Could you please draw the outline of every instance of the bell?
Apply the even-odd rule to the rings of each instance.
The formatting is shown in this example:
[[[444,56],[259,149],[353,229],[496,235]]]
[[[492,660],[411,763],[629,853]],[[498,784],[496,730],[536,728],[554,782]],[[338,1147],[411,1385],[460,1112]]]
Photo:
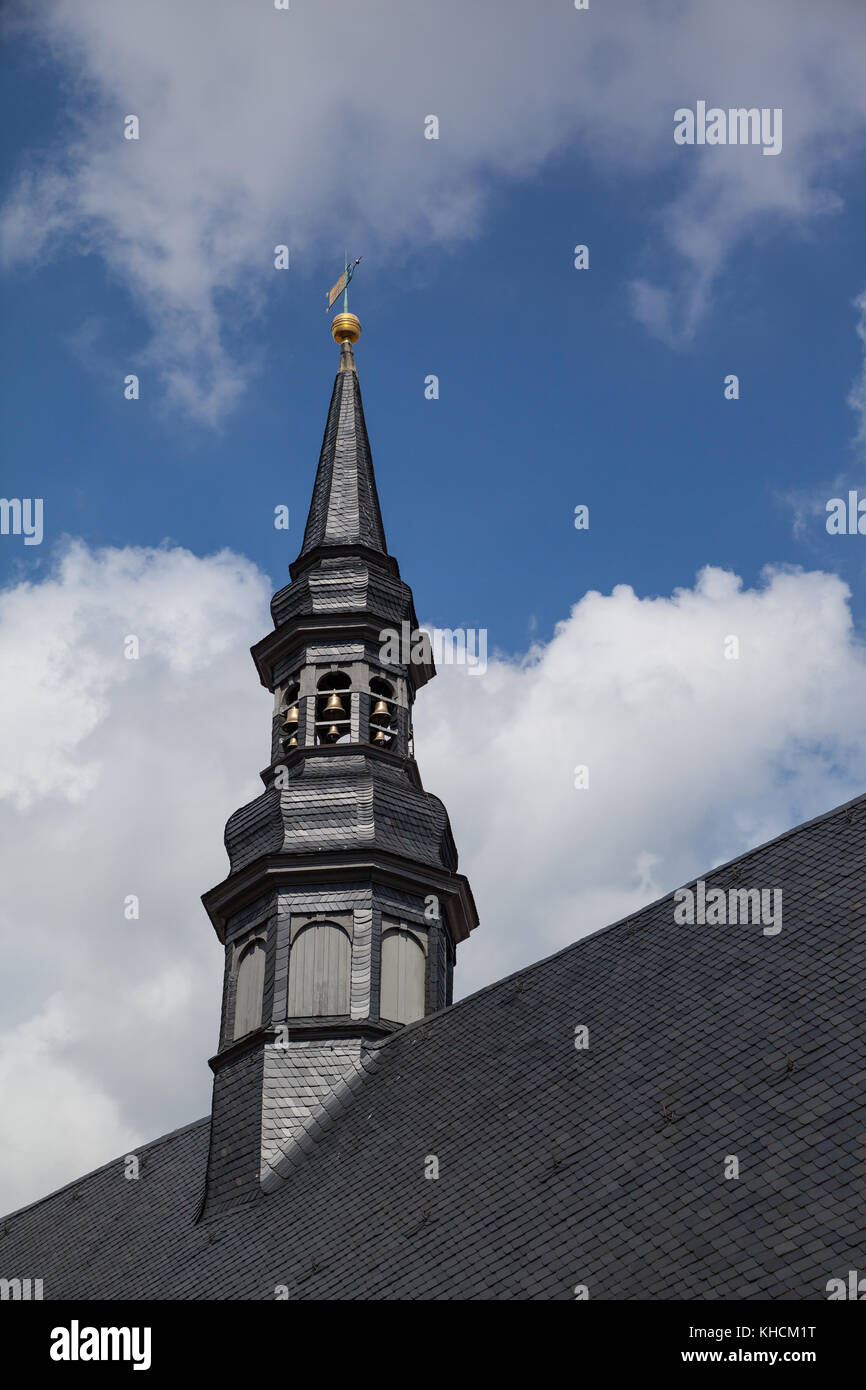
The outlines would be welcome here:
[[[372,710],[371,719],[381,722],[383,722],[383,716],[386,724],[390,719],[390,711],[388,706],[383,699],[379,699]]]
[[[390,737],[384,730],[379,729],[374,736],[373,742],[379,744],[386,744],[390,742]]]
[[[298,747],[298,740],[296,736],[292,736],[287,743],[287,747],[291,748]]]
[[[338,694],[335,691],[327,700],[325,708],[326,713],[334,717],[338,715],[344,717],[346,712]]]
[[[332,724],[327,731],[326,737],[329,741],[336,742],[340,736],[340,732],[336,725]]]
[[[286,711],[284,721],[284,726],[298,723],[299,717],[299,706],[294,705]]]

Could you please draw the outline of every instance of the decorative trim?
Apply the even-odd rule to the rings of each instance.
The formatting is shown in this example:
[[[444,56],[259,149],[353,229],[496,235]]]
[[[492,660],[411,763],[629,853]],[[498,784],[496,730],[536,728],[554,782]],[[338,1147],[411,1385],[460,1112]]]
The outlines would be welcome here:
[[[332,925],[342,930],[348,936],[350,943],[354,944],[354,925],[352,913],[343,912],[329,912],[325,910],[310,913],[299,913],[291,910],[289,937],[290,948],[300,933],[308,927],[322,925]]]
[[[292,855],[289,859],[283,852],[268,853],[253,861],[202,896],[202,901],[220,939],[225,941],[225,921],[229,916],[273,886],[285,890],[290,882],[320,883],[324,877],[336,884],[344,879],[358,880],[359,876],[369,874],[374,883],[393,887],[420,896],[438,890],[449,929],[455,942],[467,939],[471,930],[478,924],[477,910],[465,875],[397,855],[385,850],[363,848]]]
[[[383,915],[381,932],[383,939],[388,932],[402,931],[414,938],[424,951],[425,957],[429,956],[429,933],[406,921]]]
[[[236,979],[240,959],[254,941],[258,940],[262,942],[266,950],[268,941],[267,922],[250,931],[245,935],[234,940],[231,945],[232,955],[232,962],[231,969],[233,975]]]

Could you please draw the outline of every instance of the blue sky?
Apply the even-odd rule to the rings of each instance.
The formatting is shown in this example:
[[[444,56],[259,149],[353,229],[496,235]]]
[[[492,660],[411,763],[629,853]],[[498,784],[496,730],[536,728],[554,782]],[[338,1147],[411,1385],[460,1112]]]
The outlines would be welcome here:
[[[267,603],[299,549],[337,362],[323,301],[348,252],[363,256],[351,297],[364,328],[356,353],[388,539],[424,622],[488,630],[491,657],[483,674],[443,665],[415,706],[416,749],[424,785],[444,799],[482,921],[458,956],[458,998],[617,920],[722,862],[862,792],[866,782],[866,536],[828,536],[826,501],[866,485],[860,429],[866,417],[864,207],[866,10],[860,0],[619,1],[578,13],[565,0],[293,1],[289,12],[228,0],[47,0],[43,6],[7,5],[6,83],[0,93],[3,497],[44,498],[44,543],[0,535],[0,666],[4,737],[1,758],[0,1209],[8,1210],[207,1110],[223,959],[198,897],[227,873],[222,830],[230,813],[257,795],[270,741],[270,707],[248,653],[269,627]],[[674,111],[698,101],[784,110],[783,151],[674,145]],[[142,634],[140,661],[123,659],[127,633]],[[140,115],[140,141],[121,138],[127,113]],[[290,245],[291,269],[273,270],[273,248]],[[138,373],[142,398],[124,401],[123,379]],[[141,920],[123,918],[126,895],[140,895]],[[590,247],[590,269],[573,269],[574,245]],[[289,533],[272,526],[277,505],[291,508]],[[424,140],[427,114],[440,116],[440,140]],[[723,399],[727,374],[739,376],[740,400]],[[43,1143],[49,1111],[64,1145]],[[591,508],[587,532],[572,524],[579,503]],[[427,375],[439,376],[439,400],[424,399]]]
[[[343,241],[364,258],[351,301],[365,325],[358,361],[389,541],[428,621],[488,627],[491,646],[516,654],[533,635],[545,638],[585,590],[629,583],[642,595],[669,593],[708,562],[733,569],[752,585],[766,562],[833,568],[853,587],[857,619],[862,615],[864,555],[857,538],[829,538],[818,514],[794,537],[791,496],[806,496],[822,509],[837,476],[866,483],[846,395],[861,368],[854,299],[862,286],[863,194],[856,163],[832,184],[845,206],[795,228],[770,224],[732,248],[714,287],[709,307],[692,339],[671,346],[650,335],[629,311],[628,281],[648,271],[662,281],[676,271],[676,256],[653,223],[703,152],[682,148],[665,174],[614,179],[592,166],[575,140],[529,178],[497,184],[478,234],[445,247],[391,248],[347,227],[293,255],[289,272],[269,270],[268,246],[262,246],[261,311],[233,328],[231,294],[225,298],[225,338],[251,366],[249,385],[237,409],[213,428],[172,409],[156,373],[140,363],[149,327],[119,275],[96,254],[78,255],[74,240],[5,281],[6,324],[3,382],[6,493],[46,499],[46,542],[40,550],[6,538],[0,552],[2,579],[39,578],[63,535],[81,536],[91,545],[177,543],[202,556],[228,545],[258,562],[279,588],[300,542],[335,363],[322,297],[341,264]],[[30,41],[18,39],[2,99],[7,192],[32,149],[56,151],[82,102],[57,81],[64,68],[35,63]],[[128,370],[141,373],[142,398],[124,402],[121,381]],[[291,532],[274,532],[269,519],[279,501],[291,509]],[[590,504],[590,531],[576,534],[571,518],[576,502]],[[724,401],[721,383],[729,371],[740,377],[741,400]],[[580,241],[590,246],[590,270],[573,270],[572,247]],[[418,160],[447,157],[433,142],[418,141]],[[440,376],[440,400],[424,400],[424,377]]]

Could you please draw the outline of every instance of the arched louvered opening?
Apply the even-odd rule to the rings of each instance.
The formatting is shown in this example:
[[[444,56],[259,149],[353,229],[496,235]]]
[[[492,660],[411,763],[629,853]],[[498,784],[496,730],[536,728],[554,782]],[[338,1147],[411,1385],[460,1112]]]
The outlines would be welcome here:
[[[316,708],[316,744],[335,744],[351,736],[351,679],[346,673],[339,671],[329,671],[319,678],[317,685]]]
[[[372,676],[369,683],[370,695],[369,741],[378,747],[387,748],[394,746],[397,727],[397,704],[393,685],[383,677]]]
[[[265,963],[265,946],[261,940],[255,940],[245,947],[238,961],[235,996],[234,1027],[234,1038],[237,1039],[261,1026]]]
[[[381,1018],[400,1023],[409,1023],[423,1017],[425,1013],[426,956],[423,948],[413,934],[401,929],[392,929],[385,932],[382,939],[380,1013]]]
[[[347,1015],[350,1011],[351,943],[349,936],[342,928],[332,923],[315,923],[302,929],[291,944],[289,966],[288,1016],[300,1018],[318,1016]]]

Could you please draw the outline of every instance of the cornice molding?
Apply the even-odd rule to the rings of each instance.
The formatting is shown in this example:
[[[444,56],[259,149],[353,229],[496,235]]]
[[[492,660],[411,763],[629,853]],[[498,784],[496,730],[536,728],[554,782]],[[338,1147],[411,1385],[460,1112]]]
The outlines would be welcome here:
[[[201,896],[202,902],[220,941],[224,943],[228,919],[268,891],[277,888],[311,884],[351,882],[363,879],[425,898],[432,892],[442,899],[446,923],[454,945],[466,939],[478,923],[477,911],[469,883],[465,875],[397,855],[391,852],[364,847],[356,850],[321,851],[289,857],[279,851],[260,857]]]

